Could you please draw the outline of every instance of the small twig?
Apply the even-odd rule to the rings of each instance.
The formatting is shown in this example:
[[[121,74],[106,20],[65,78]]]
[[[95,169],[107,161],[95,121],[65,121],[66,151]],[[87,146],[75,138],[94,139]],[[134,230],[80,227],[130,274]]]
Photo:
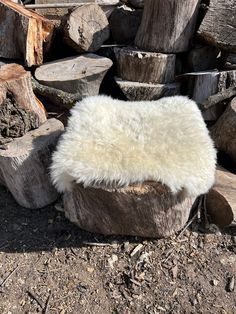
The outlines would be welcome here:
[[[50,289],[48,297],[45,304],[44,311],[43,309],[42,314],[47,314],[49,306],[49,302],[51,297],[52,292],[51,294],[51,290]]]
[[[8,276],[4,279],[0,285],[0,287],[3,287],[10,278],[15,272],[18,268],[20,266],[18,265],[17,265]]]
[[[188,222],[178,235],[177,235],[176,239],[178,239],[183,235],[186,230],[193,222],[197,217],[198,215],[198,210],[194,215]]]
[[[32,291],[28,290],[27,291],[28,295],[34,300],[36,301],[39,306],[43,309],[44,306],[43,303]]]

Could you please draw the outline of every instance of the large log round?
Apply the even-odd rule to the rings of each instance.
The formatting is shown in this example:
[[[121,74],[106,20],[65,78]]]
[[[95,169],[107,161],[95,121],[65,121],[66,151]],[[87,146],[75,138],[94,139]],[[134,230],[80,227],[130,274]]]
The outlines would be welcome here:
[[[169,236],[183,228],[189,217],[190,211],[195,199],[185,198],[182,191],[177,194],[173,195],[169,189],[160,183],[154,182],[145,182],[142,184],[136,184],[121,188],[114,189],[90,188],[85,188],[78,184],[74,184],[72,191],[64,193],[64,209],[66,217],[81,228],[89,231],[109,235],[113,234],[120,235],[127,235],[149,237],[165,237]]]

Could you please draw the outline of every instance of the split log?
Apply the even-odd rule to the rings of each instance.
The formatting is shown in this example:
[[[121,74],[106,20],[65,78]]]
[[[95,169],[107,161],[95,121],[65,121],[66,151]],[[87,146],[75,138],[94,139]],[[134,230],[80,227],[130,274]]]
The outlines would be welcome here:
[[[191,0],[187,1],[183,0],[145,0],[144,10],[141,25],[136,36],[135,45],[144,50],[165,53],[175,53],[189,50],[190,40],[194,33],[199,8],[200,0]]]
[[[148,52],[142,51],[127,47],[128,48],[115,48],[114,50],[117,62],[117,66],[118,76],[125,80],[136,82],[151,83],[168,83],[174,81],[175,73],[175,54],[164,54]]]
[[[98,50],[101,46],[109,37],[109,24],[105,14],[100,7],[96,4],[89,4],[75,8],[66,16],[62,22],[63,34],[63,38],[66,43],[79,52],[93,52]]]
[[[39,65],[43,63],[43,54],[50,47],[54,26],[52,22],[41,16],[24,8],[23,6],[8,0],[0,0],[0,17],[1,15],[0,24],[0,56],[5,58],[18,59],[24,59],[26,66]]]
[[[64,209],[66,217],[81,228],[91,232],[95,232],[107,235],[113,234],[120,235],[127,235],[149,237],[168,237],[183,228],[188,219],[194,200],[189,198],[185,199],[183,193],[179,192],[177,195],[173,195],[167,187],[157,182],[146,182],[142,184],[135,184],[124,188],[120,188],[112,190],[97,188],[84,188],[78,184],[74,184],[73,191],[64,193]]]
[[[211,130],[211,135],[215,143],[217,149],[224,152],[229,155],[231,159],[235,162],[236,162],[236,98],[234,98],[230,103],[222,115],[217,121],[214,125]]]
[[[29,132],[21,138],[14,139],[12,142],[7,145],[7,149],[3,150],[0,150],[0,180],[9,190],[19,205],[28,208],[41,208],[53,202],[57,199],[58,195],[57,191],[53,187],[49,176],[50,156],[56,145],[57,141],[63,130],[63,124],[58,120],[54,119],[50,119],[37,129]]]
[[[208,44],[215,45],[222,49],[226,51],[236,52],[236,18],[235,20],[236,12],[236,1],[234,0],[229,1],[221,0],[211,0],[210,3],[209,8],[198,31],[198,35],[199,35],[201,39],[205,40]]]
[[[231,173],[223,168],[218,168],[216,171],[216,181],[214,186],[206,196],[206,208],[212,222],[220,227],[224,227],[236,221],[236,175]]]
[[[116,83],[117,83],[127,100],[135,101],[142,100],[155,100],[168,96],[180,95],[180,83],[158,84],[151,84],[135,82],[127,81],[123,80],[119,78],[115,78]]]
[[[123,5],[123,6],[116,8],[111,15],[109,22],[112,37],[115,43],[120,44],[132,44],[134,40],[142,19],[142,10],[135,10],[130,8],[130,7]]]
[[[40,82],[45,85],[70,93],[80,93],[81,97],[98,94],[100,85],[105,75],[108,70],[112,65],[112,61],[110,59],[93,54],[86,54],[76,57],[71,57],[47,63],[37,68],[35,72],[35,78]]]
[[[7,64],[0,67],[0,136],[7,138],[18,137],[23,136],[28,131],[38,127],[47,120],[45,108],[36,97],[33,92],[31,84],[31,76],[30,72],[24,70],[23,66],[16,64]]]

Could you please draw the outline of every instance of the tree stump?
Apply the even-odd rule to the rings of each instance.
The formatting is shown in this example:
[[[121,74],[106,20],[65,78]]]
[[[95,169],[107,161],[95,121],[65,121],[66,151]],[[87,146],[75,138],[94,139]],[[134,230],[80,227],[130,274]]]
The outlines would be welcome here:
[[[136,184],[123,188],[114,189],[86,188],[78,184],[74,184],[72,192],[65,192],[64,197],[64,209],[66,217],[81,228],[91,232],[95,232],[107,235],[115,234],[118,235],[126,235],[163,238],[169,236],[183,228],[188,219],[194,200],[189,198],[185,199],[182,191],[174,196],[167,187],[157,182],[146,182],[142,184]]]
[[[199,37],[209,44],[218,46],[220,48],[226,51],[236,52],[236,18],[235,20],[236,12],[236,1],[234,0],[229,1],[221,0],[211,0],[210,3],[209,8],[202,22],[198,31]]]
[[[101,8],[96,4],[90,4],[76,7],[66,16],[62,23],[64,40],[65,42],[79,52],[93,52],[99,49],[105,40],[109,39],[109,24],[105,14]]]
[[[132,48],[115,48],[114,51],[116,56],[118,76],[125,80],[136,82],[149,83],[168,83],[174,81],[175,73],[175,54],[163,54],[157,53],[147,52],[136,50]]]
[[[54,119],[50,119],[37,129],[29,132],[21,138],[14,139],[5,150],[0,150],[0,182],[4,184],[9,190],[19,205],[28,208],[41,208],[55,201],[58,197],[58,193],[52,185],[49,175],[49,170],[51,154],[55,147],[58,139],[64,129],[63,124],[58,120]]]
[[[24,59],[26,66],[39,65],[43,63],[43,54],[50,46],[52,36],[54,27],[53,23],[36,13],[28,10],[21,5],[8,0],[0,0],[0,17],[1,15],[0,24],[0,56],[5,58],[18,59]]]
[[[93,54],[86,54],[76,57],[71,57],[47,63],[37,68],[35,72],[35,78],[40,82],[45,85],[59,89],[69,93],[75,93],[80,92],[82,97],[92,95],[98,95],[100,85],[105,75],[108,70],[112,65],[112,61],[110,59]]]
[[[207,211],[210,217],[212,222],[220,227],[224,227],[231,224],[234,221],[236,221],[236,175],[231,173],[223,168],[218,168],[216,172],[216,181],[214,186],[206,196],[206,205]]]
[[[185,51],[189,49],[190,40],[194,33],[199,8],[200,0],[191,0],[187,1],[183,0],[145,0],[144,9],[141,25],[136,36],[135,45],[144,50],[165,53],[175,53]]]
[[[146,100],[155,100],[168,96],[180,95],[180,83],[176,82],[177,83],[161,84],[151,84],[136,82],[134,82],[123,80],[119,78],[115,78],[115,80],[124,95],[127,99],[131,101]]]
[[[0,137],[10,138],[23,136],[28,131],[36,128],[47,120],[46,112],[43,106],[33,93],[31,82],[31,76],[30,72],[25,71],[23,67],[17,64],[7,64],[0,67]]]
[[[236,162],[236,98],[234,98],[230,103],[222,115],[217,121],[214,125],[211,130],[211,135],[215,143],[217,149],[224,152],[229,155],[234,162]]]

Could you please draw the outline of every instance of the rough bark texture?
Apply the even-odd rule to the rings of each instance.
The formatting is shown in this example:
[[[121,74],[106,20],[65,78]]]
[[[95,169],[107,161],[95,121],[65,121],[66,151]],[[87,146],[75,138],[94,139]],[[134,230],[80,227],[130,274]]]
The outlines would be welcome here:
[[[227,0],[229,1],[221,0],[211,0],[210,3],[209,8],[198,31],[199,36],[203,39],[208,43],[212,45],[216,45],[222,49],[227,51],[236,52],[236,18],[235,20],[236,12],[236,0]]]
[[[80,93],[82,97],[92,95],[98,95],[100,85],[105,75],[108,70],[112,65],[112,61],[110,59],[93,54],[85,54],[77,57],[71,57],[44,64],[36,69],[35,74],[35,78],[40,82],[45,85],[62,90],[69,93]]]
[[[156,100],[162,97],[178,95],[180,94],[180,83],[158,84],[151,84],[143,83],[128,81],[123,80],[119,78],[115,78],[116,82],[127,99],[132,101],[147,100]]]
[[[112,37],[115,43],[120,44],[132,44],[134,40],[139,27],[141,23],[142,15],[143,10],[134,10],[124,5],[123,6],[116,8],[111,15],[109,21]]]
[[[220,117],[212,128],[211,131],[211,135],[215,143],[217,149],[226,153],[231,157],[234,162],[236,162],[236,98],[234,98],[228,106],[221,117]]]
[[[10,191],[17,202],[22,206],[28,208],[41,208],[55,201],[58,196],[58,194],[52,185],[49,175],[50,157],[53,149],[55,148],[57,141],[63,130],[63,124],[59,121],[55,119],[50,119],[37,129],[29,132],[21,138],[14,139],[11,143],[8,144],[6,150],[0,150],[0,182],[4,184]]]
[[[15,59],[24,59],[26,66],[39,65],[43,63],[43,52],[49,48],[54,27],[53,23],[38,14],[26,9],[22,6],[9,0],[0,0],[0,55],[1,57]]]
[[[64,40],[67,44],[71,46],[79,52],[93,52],[99,49],[105,40],[109,39],[109,24],[105,14],[100,7],[96,4],[89,4],[75,8],[67,15],[63,21],[63,32]]]
[[[181,229],[187,222],[194,199],[185,199],[182,192],[174,196],[167,187],[155,182],[146,182],[142,184],[131,185],[125,188],[110,190],[91,188],[84,188],[80,185],[75,184],[73,190],[64,194],[64,208],[66,217],[83,229],[93,232],[105,234],[134,235],[148,237],[167,237]]]
[[[46,112],[43,106],[33,93],[31,82],[31,76],[30,72],[25,71],[23,67],[17,64],[7,64],[0,67],[0,136],[6,138],[23,136],[28,131],[38,127],[47,120]]]
[[[166,83],[173,82],[175,74],[175,54],[164,54],[148,52],[141,51],[133,49],[134,48],[115,48],[114,51],[116,56],[118,71],[118,76],[125,80],[136,82],[151,83]]]
[[[236,175],[229,172],[223,168],[219,168],[216,172],[216,181],[214,186],[206,196],[206,205],[207,211],[211,218],[212,222],[221,227],[224,227],[231,224],[232,222],[236,221]]]
[[[183,0],[146,0],[145,2],[143,15],[141,25],[136,36],[135,43],[140,49],[144,49],[148,51],[152,51],[166,53],[175,53],[188,50],[190,42],[190,40],[194,33],[200,2],[199,0],[191,0],[187,1]]]

